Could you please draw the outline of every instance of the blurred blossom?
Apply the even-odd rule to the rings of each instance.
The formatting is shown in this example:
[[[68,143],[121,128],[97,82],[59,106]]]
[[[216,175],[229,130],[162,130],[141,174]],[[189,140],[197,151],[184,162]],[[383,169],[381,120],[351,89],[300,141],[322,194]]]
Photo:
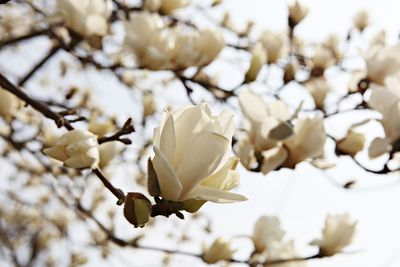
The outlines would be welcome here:
[[[99,162],[99,147],[97,139],[97,136],[87,131],[76,129],[69,132],[65,134],[56,142],[54,146],[44,149],[44,153],[50,157],[63,162],[66,166],[78,169],[87,168],[96,168]]]
[[[328,215],[326,219],[325,226],[322,232],[322,239],[317,239],[312,241],[311,244],[319,247],[321,256],[332,256],[337,253],[341,252],[344,248],[351,244],[355,233],[357,223],[352,221],[349,214],[345,214],[337,215]]]
[[[12,94],[5,90],[0,87],[0,116],[5,118],[8,119],[15,115],[15,112],[21,107],[22,103],[19,99]]]
[[[245,76],[245,82],[248,83],[253,81],[256,80],[259,73],[265,63],[266,63],[267,59],[267,54],[264,48],[261,44],[262,43],[258,43],[253,50],[250,64],[249,68]]]
[[[260,97],[247,90],[240,92],[239,101],[242,111],[249,120],[251,125],[249,132],[247,137],[239,141],[238,150],[238,155],[243,159],[242,163],[246,168],[251,169],[252,165],[245,165],[254,163],[254,158],[257,158],[257,154],[261,154],[262,164],[260,169],[264,174],[281,166],[292,168],[298,163],[306,159],[320,156],[323,151],[325,140],[325,134],[323,120],[319,115],[313,118],[304,118],[295,120],[294,125],[287,123],[291,118],[286,106],[283,102],[277,100],[267,103]],[[251,143],[254,149],[248,148]]]
[[[254,226],[253,234],[252,239],[254,246],[255,252],[259,253],[265,251],[270,251],[276,244],[281,242],[283,237],[285,233],[280,224],[279,218],[272,216],[261,216],[257,221]]]
[[[369,15],[367,11],[363,10],[358,12],[357,12],[355,16],[354,17],[353,24],[354,22],[354,27],[360,31],[361,32],[368,26],[370,22],[369,19]]]
[[[331,66],[335,63],[335,59],[333,54],[332,51],[324,46],[320,45],[315,50],[314,54],[312,58],[312,65],[313,69],[312,71],[312,75],[317,76],[321,76],[326,69]]]
[[[125,41],[125,47],[134,52],[139,65],[152,70],[160,70],[164,69],[175,70],[183,70],[192,66],[202,66],[207,65],[213,61],[218,55],[224,46],[224,41],[221,31],[214,29],[197,30],[191,29],[184,29],[183,26],[167,27],[159,15],[142,12],[131,14],[130,21],[125,21],[125,28],[126,32]]]
[[[310,93],[314,101],[316,108],[323,110],[326,97],[331,88],[330,84],[327,82],[325,78],[318,77],[320,78],[315,78],[310,80],[305,83],[305,86]]]
[[[297,0],[293,3],[293,4],[289,6],[289,26],[294,27],[302,21],[307,15],[309,11],[308,7],[307,7],[303,5]]]
[[[290,261],[282,263],[276,264],[268,264],[268,261],[271,261],[285,259],[291,259],[298,258],[298,257],[293,241],[288,241],[290,242],[276,244],[275,246],[270,249],[265,251],[264,256],[267,262],[264,266],[265,267],[303,267],[307,266],[306,262],[304,261]]]
[[[367,77],[368,81],[382,85],[384,85],[385,80],[387,77],[396,73],[400,70],[400,45],[395,45],[383,48],[379,47],[372,47],[368,52],[366,56],[367,73]]]
[[[112,10],[112,0],[57,0],[57,6],[66,24],[66,26],[75,32],[85,37],[97,36],[101,37],[107,34],[108,28],[108,24],[107,19],[111,16]]]
[[[157,104],[154,97],[152,92],[150,91],[145,93],[144,93],[142,97],[143,112],[143,116],[146,117],[153,115],[156,112],[157,108]]]
[[[193,205],[193,200],[218,202],[222,203],[247,200],[244,196],[227,191],[238,185],[239,179],[239,173],[235,170],[237,163],[237,158],[230,157],[232,137],[235,129],[233,112],[226,110],[217,116],[213,116],[207,103],[195,106],[183,107],[171,113],[166,110],[163,115],[161,125],[154,130],[153,142],[155,155],[152,161],[157,178],[161,195],[164,199],[179,202],[187,200]]]
[[[371,93],[367,102],[370,107],[379,112],[382,116],[381,122],[385,132],[388,143],[394,143],[400,139],[400,93],[399,88],[400,76],[396,75],[386,79],[386,88],[377,86],[371,89]]]
[[[222,260],[230,260],[234,251],[230,248],[230,243],[222,238],[217,238],[212,244],[210,247],[204,249],[202,257],[203,261],[209,264],[213,264],[218,262]]]
[[[356,132],[352,129],[350,129],[347,134],[343,139],[339,140],[337,146],[339,150],[340,151],[345,154],[352,156],[354,156],[360,151],[364,148],[365,138],[364,134],[358,133]]]
[[[262,44],[267,52],[267,56],[268,62],[269,64],[276,63],[277,61],[283,54],[285,46],[285,42],[286,38],[284,34],[278,33],[269,30],[265,30],[261,35],[259,40]]]

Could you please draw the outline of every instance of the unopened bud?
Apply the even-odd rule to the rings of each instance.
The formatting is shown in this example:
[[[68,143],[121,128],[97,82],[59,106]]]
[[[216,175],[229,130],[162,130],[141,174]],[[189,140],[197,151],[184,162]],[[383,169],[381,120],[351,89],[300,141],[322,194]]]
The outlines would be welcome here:
[[[125,199],[124,211],[124,215],[127,220],[136,227],[143,227],[149,221],[151,213],[151,203],[143,194],[137,193],[128,193]]]

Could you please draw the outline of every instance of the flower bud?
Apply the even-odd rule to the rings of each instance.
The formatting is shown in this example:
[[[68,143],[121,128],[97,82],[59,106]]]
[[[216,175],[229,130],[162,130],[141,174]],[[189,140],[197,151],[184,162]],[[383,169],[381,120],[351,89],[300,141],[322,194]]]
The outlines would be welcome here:
[[[217,238],[212,244],[210,247],[205,249],[202,256],[203,261],[209,264],[213,264],[218,262],[222,260],[229,260],[234,252],[231,250],[229,242],[226,241],[222,238]]]
[[[143,116],[145,117],[153,115],[156,111],[157,107],[156,102],[152,93],[151,91],[144,93],[142,97],[143,112]]]
[[[354,21],[353,19],[354,25],[354,27],[360,31],[361,33],[369,24],[369,15],[367,11],[363,10],[361,11],[359,11],[354,17]]]
[[[262,33],[260,37],[260,41],[264,47],[268,56],[268,60],[267,58],[269,64],[274,63],[276,63],[278,59],[282,56],[284,48],[285,42],[285,38],[284,34],[278,33],[268,30],[267,30]]]
[[[255,47],[252,53],[252,56],[250,66],[246,74],[245,78],[245,82],[248,83],[253,81],[257,79],[258,74],[263,66],[266,62],[267,58],[267,55],[265,50],[261,44],[262,43],[258,43]]]
[[[311,80],[305,83],[305,85],[312,97],[314,101],[316,108],[322,110],[324,107],[324,103],[327,95],[330,90],[330,86],[328,82],[323,78],[319,78],[311,79]]]
[[[289,7],[289,25],[292,29],[293,28],[298,24],[305,18],[309,11],[307,7],[301,4],[296,0],[294,4],[290,6]]]
[[[99,162],[99,147],[97,139],[97,136],[87,131],[76,129],[69,132],[65,134],[57,141],[55,145],[49,148],[44,149],[44,153],[50,157],[63,162],[66,166],[78,169],[87,168],[96,168]]]
[[[143,227],[149,220],[152,212],[151,207],[151,203],[143,194],[137,193],[128,193],[125,199],[124,211],[124,215],[127,220],[136,227]]]

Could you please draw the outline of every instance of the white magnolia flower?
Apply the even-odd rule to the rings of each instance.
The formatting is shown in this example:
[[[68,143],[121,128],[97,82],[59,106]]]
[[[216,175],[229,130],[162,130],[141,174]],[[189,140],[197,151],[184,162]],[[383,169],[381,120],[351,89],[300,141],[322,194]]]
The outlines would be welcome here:
[[[290,242],[283,243],[279,243],[264,252],[264,256],[266,260],[264,267],[303,267],[307,266],[306,262],[304,261],[290,261],[282,263],[276,264],[278,263],[273,263],[269,264],[268,261],[273,262],[274,260],[289,259],[297,258],[299,257],[296,251],[293,241],[288,241]]]
[[[319,157],[323,152],[325,141],[325,134],[324,123],[322,117],[317,115],[313,118],[303,118],[298,120],[295,124],[294,129],[294,133],[291,137],[284,141],[284,145],[288,151],[288,158],[286,159],[285,166],[290,167],[294,167],[298,163],[302,162],[306,159],[312,158]]]
[[[6,118],[8,118],[14,115],[15,115],[16,110],[21,106],[21,101],[15,96],[9,92],[4,89],[0,88],[0,116]]]
[[[320,78],[315,78],[308,81],[304,84],[310,93],[314,101],[315,105],[318,109],[323,109],[325,100],[328,93],[331,89],[330,84],[325,80],[327,79],[323,78],[319,77]]]
[[[230,260],[234,251],[230,248],[230,243],[222,238],[217,238],[212,244],[210,247],[204,249],[202,257],[203,261],[209,264],[213,264],[218,262],[222,260]]]
[[[57,3],[58,10],[60,11],[65,22],[67,27],[79,34],[85,37],[95,36],[103,36],[107,34],[108,28],[108,24],[107,19],[111,16],[112,10],[112,0],[58,0]]]
[[[242,111],[249,121],[251,125],[249,135],[249,140],[253,145],[257,151],[262,151],[273,147],[280,141],[285,139],[291,135],[292,133],[291,129],[286,127],[287,125],[286,121],[290,119],[290,115],[286,106],[283,101],[274,101],[266,104],[261,97],[247,90],[243,90],[239,95],[239,101]]]
[[[371,89],[371,94],[367,102],[370,107],[379,112],[382,116],[381,122],[385,131],[386,137],[389,143],[392,143],[400,139],[400,95],[399,86],[400,76],[393,76],[386,79],[386,84],[387,88],[381,87],[375,87]]]
[[[235,129],[233,113],[227,110],[223,111],[219,116],[213,116],[207,103],[178,109],[173,114],[165,110],[160,127],[155,128],[153,140],[155,155],[152,160],[153,166],[157,177],[161,195],[164,199],[177,202],[188,200],[199,200],[223,203],[247,200],[244,196],[227,191],[238,185],[239,179],[239,173],[235,170],[238,160],[230,156],[231,152],[231,141]]]
[[[210,64],[218,55],[224,46],[224,40],[221,32],[218,30],[205,29],[200,31],[183,29],[179,26],[173,27],[172,28],[165,25],[161,17],[157,14],[152,14],[145,12],[131,14],[130,21],[125,21],[125,29],[126,33],[125,40],[125,46],[134,52],[139,65],[154,70],[170,69],[171,70],[182,70],[192,66],[202,66]]]
[[[363,10],[358,12],[357,12],[355,16],[354,17],[353,21],[354,25],[355,28],[362,32],[369,24],[369,15],[367,11]]]
[[[304,6],[305,5],[300,4],[298,0],[296,0],[293,4],[289,6],[289,18],[291,22],[292,25],[295,26],[301,22],[307,15],[309,10],[308,11],[308,7]]]
[[[268,61],[269,64],[274,63],[282,56],[284,48],[285,42],[285,37],[283,34],[272,32],[274,31],[267,30],[262,33],[259,41],[260,41],[266,50],[267,51]]]
[[[259,73],[265,63],[266,63],[267,59],[267,54],[264,48],[261,43],[258,43],[253,50],[250,65],[248,70],[245,76],[245,82],[248,83],[253,81],[256,80]]]
[[[311,241],[311,245],[318,246],[320,250],[320,254],[324,256],[331,256],[342,251],[346,247],[351,244],[355,233],[357,223],[352,221],[349,214],[345,214],[337,215],[333,216],[329,214],[326,219],[325,226],[322,232],[323,238],[321,239]]]
[[[78,130],[80,129],[75,129],[65,134],[57,141],[55,145],[49,148],[44,149],[44,153],[50,157],[63,162],[66,166],[78,169],[85,168],[97,168],[99,161],[99,145],[97,140],[97,136],[88,131]]]
[[[238,150],[238,155],[243,159],[243,163],[246,168],[251,169],[252,165],[247,165],[244,163],[253,164],[254,155],[248,153],[261,153],[263,160],[261,170],[264,174],[281,166],[292,168],[298,163],[306,159],[317,157],[322,153],[325,142],[325,132],[322,118],[319,115],[311,119],[307,118],[299,119],[295,121],[294,127],[287,122],[294,116],[290,116],[286,106],[282,101],[274,101],[269,103],[265,103],[262,98],[248,91],[243,91],[239,96],[239,101],[242,111],[252,124],[245,144],[240,140]],[[249,149],[248,143],[253,144],[254,150]]]
[[[400,70],[400,45],[395,45],[387,47],[377,47],[370,49],[366,57],[367,71],[367,79],[371,82],[379,84],[384,86],[385,79],[390,76],[396,73]]]
[[[257,221],[254,227],[252,239],[254,246],[256,252],[262,252],[268,250],[276,245],[276,244],[281,242],[283,237],[285,233],[281,227],[280,222],[278,217],[272,216],[261,216]]]

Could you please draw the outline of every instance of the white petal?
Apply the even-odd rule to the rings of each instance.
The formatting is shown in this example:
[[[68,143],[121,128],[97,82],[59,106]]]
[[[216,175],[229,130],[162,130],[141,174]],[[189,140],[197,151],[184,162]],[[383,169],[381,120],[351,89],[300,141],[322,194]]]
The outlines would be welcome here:
[[[273,148],[266,151],[262,152],[263,160],[261,171],[264,175],[265,174],[279,167],[284,163],[287,158],[288,154],[287,150],[282,146],[278,146]]]
[[[186,196],[186,199],[193,199],[204,200],[219,203],[229,203],[243,201],[248,200],[245,196],[238,194],[226,191],[213,188],[201,185],[198,185],[195,189]]]
[[[252,121],[261,121],[268,116],[268,114],[266,110],[266,105],[262,98],[258,95],[254,94],[248,90],[243,90],[239,95],[239,100],[240,106],[244,114]]]
[[[156,172],[161,192],[162,197],[168,200],[177,201],[182,190],[182,185],[171,165],[161,151],[155,146],[153,148],[155,155],[152,161],[154,168]]]
[[[176,172],[183,186],[182,197],[189,192],[204,179],[214,173],[215,170],[220,166],[221,162],[225,163],[223,160],[226,154],[230,152],[230,141],[223,136],[212,132],[202,132],[197,135],[187,147],[186,151],[182,160]]]
[[[174,165],[174,159],[176,142],[175,135],[175,129],[174,120],[172,115],[168,113],[167,118],[162,130],[160,142],[160,149],[166,157],[171,164],[173,167]]]

